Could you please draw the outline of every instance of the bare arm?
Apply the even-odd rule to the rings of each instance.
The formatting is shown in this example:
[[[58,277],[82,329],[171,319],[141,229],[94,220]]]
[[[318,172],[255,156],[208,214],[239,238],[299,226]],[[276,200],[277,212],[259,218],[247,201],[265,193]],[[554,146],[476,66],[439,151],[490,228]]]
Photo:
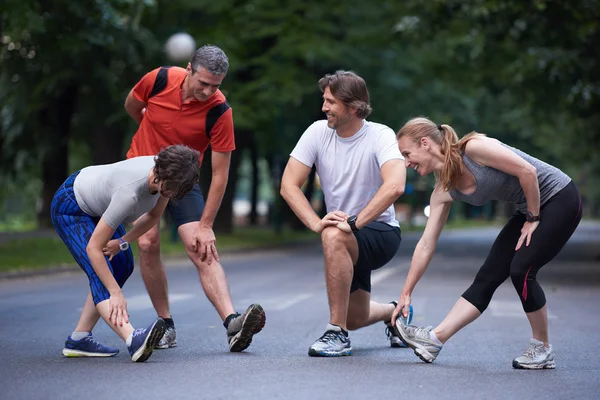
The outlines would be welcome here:
[[[231,157],[231,152],[218,152],[212,151],[212,178],[204,210],[199,224],[212,229],[213,223],[220,206],[227,186],[228,180]]]
[[[108,243],[115,231],[105,222],[104,218],[101,218],[94,231],[86,248],[86,251],[95,272],[111,294],[119,292],[121,289],[116,281],[109,268],[102,252],[103,247]]]
[[[292,157],[290,157],[283,174],[280,191],[281,195],[301,221],[311,230],[318,232],[318,225],[321,220],[312,207],[301,189],[302,186],[310,173],[311,168]]]
[[[136,240],[154,226],[158,223],[161,216],[168,203],[169,199],[160,196],[156,204],[153,209],[143,215],[137,222],[130,231],[129,231],[121,238],[128,242],[132,242]]]
[[[213,259],[219,262],[219,256],[216,247],[216,239],[212,228],[214,223],[215,218],[221,204],[227,184],[231,157],[231,152],[220,152],[212,151],[212,178],[205,206],[197,228],[192,237],[192,250],[199,252],[200,260],[210,265]]]
[[[398,305],[393,315],[392,321],[395,321],[397,316],[402,309],[405,316],[407,316],[411,300],[412,291],[425,272],[432,258],[435,251],[436,245],[442,230],[447,220],[450,209],[452,203],[452,199],[449,193],[442,190],[437,186],[431,196],[430,205],[431,209],[429,218],[426,224],[425,230],[414,251],[410,268],[405,283],[404,283]]]
[[[528,210],[534,215],[539,215],[540,209],[540,194],[536,168],[513,152],[502,145],[496,140],[491,138],[483,137],[473,139],[468,142],[465,149],[468,156],[478,163],[483,165],[488,166],[518,178],[527,201]]]
[[[128,114],[139,124],[141,123],[145,110],[147,104],[136,99],[133,94],[133,88],[126,98],[124,106]]]
[[[108,265],[102,251],[105,246],[114,233],[114,229],[110,227],[102,217],[94,230],[86,248],[86,251],[95,272],[109,292],[110,296],[109,303],[109,319],[115,324],[123,325],[128,322],[128,316],[126,302],[125,298]]]
[[[540,216],[540,199],[539,184],[537,178],[537,172],[535,167],[493,138],[482,137],[470,140],[465,147],[466,153],[475,161],[483,165],[491,167],[518,178],[527,202],[527,208],[530,213],[536,216]],[[523,244],[529,245],[533,234],[539,224],[539,220],[532,222],[525,222],[521,230],[521,234],[514,249],[519,250]]]
[[[452,202],[450,195],[446,192],[436,187],[431,197],[430,204],[430,217],[428,218],[424,232],[415,249],[408,275],[402,290],[403,294],[411,294],[414,288],[426,270],[433,256],[441,232],[447,220]]]
[[[161,196],[158,200],[157,203],[153,209],[143,215],[135,224],[132,229],[125,234],[122,238],[126,242],[130,243],[136,240],[159,222],[159,220],[167,205],[169,200]],[[119,246],[120,242],[117,238],[109,241],[103,249],[103,253],[105,256],[109,256],[109,261],[121,251]]]
[[[359,229],[374,220],[380,215],[404,193],[406,178],[406,168],[403,160],[397,159],[387,161],[381,166],[381,174],[383,181],[382,185],[367,205],[357,216],[356,227]]]

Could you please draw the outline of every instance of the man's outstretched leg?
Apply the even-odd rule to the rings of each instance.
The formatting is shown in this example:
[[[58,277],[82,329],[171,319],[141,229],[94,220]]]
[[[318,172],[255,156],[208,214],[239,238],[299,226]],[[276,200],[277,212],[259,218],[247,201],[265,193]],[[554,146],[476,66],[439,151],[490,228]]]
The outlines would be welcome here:
[[[192,236],[198,225],[198,222],[190,222],[179,227],[179,233],[189,257],[197,268],[204,292],[219,314],[227,331],[227,335],[230,351],[237,352],[245,350],[250,344],[253,336],[261,331],[265,324],[266,318],[263,308],[257,304],[251,304],[243,314],[239,314],[234,309],[225,273],[220,263],[214,259],[210,264],[201,260],[199,252],[195,251],[192,246]]]

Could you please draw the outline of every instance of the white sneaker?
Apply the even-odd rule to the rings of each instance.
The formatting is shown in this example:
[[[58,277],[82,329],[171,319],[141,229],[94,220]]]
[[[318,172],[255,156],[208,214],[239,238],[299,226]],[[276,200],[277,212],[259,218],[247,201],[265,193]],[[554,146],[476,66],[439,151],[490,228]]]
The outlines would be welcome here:
[[[414,353],[425,362],[432,363],[437,357],[443,346],[434,342],[429,335],[433,327],[419,327],[412,325],[406,325],[398,318],[395,325],[396,331],[398,335],[405,344],[414,350]]]
[[[513,360],[513,368],[520,369],[554,369],[555,367],[554,353],[551,344],[549,347],[545,347],[544,343],[535,339],[531,339],[529,347],[526,350],[523,355],[518,357]]]

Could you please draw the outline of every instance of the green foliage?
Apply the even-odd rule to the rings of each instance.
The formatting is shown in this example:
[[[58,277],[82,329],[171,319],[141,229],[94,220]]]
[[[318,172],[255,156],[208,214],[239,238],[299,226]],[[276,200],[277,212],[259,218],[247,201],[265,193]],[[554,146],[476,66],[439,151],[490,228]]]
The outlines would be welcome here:
[[[55,267],[75,264],[74,260],[60,239],[54,236],[40,237],[16,239],[0,244],[0,272],[27,269]],[[243,249],[270,248],[287,244],[301,242],[305,240],[318,240],[318,236],[312,232],[302,232],[284,231],[280,233],[263,229],[242,229],[234,234],[228,235],[219,235],[217,242],[219,251],[223,253],[233,249]],[[179,256],[186,257],[183,246],[180,241],[172,242],[168,231],[163,231],[161,241],[161,255],[166,256]],[[138,254],[137,244],[133,242],[132,250],[136,258]]]
[[[222,87],[232,105],[237,132],[254,132],[263,158],[277,155],[284,160],[306,127],[313,121],[322,117],[318,78],[337,69],[353,69],[365,78],[369,86],[374,112],[370,118],[398,129],[410,117],[423,114],[437,121],[452,124],[461,135],[473,130],[484,132],[561,167],[577,180],[589,201],[599,203],[600,149],[600,104],[599,38],[600,2],[589,0],[558,1],[458,0],[405,1],[383,0],[378,2],[317,0],[296,1],[254,0],[100,0],[92,2],[5,0],[0,15],[0,99],[0,182],[40,175],[40,160],[55,147],[58,135],[48,135],[49,128],[37,116],[60,98],[61,90],[71,84],[77,86],[78,102],[71,120],[71,134],[60,139],[71,143],[71,169],[82,164],[114,161],[122,157],[136,126],[123,110],[123,99],[136,81],[146,72],[158,66],[172,64],[163,54],[162,45],[171,34],[184,30],[196,38],[197,44],[213,43],[223,48],[230,58],[230,71]]]

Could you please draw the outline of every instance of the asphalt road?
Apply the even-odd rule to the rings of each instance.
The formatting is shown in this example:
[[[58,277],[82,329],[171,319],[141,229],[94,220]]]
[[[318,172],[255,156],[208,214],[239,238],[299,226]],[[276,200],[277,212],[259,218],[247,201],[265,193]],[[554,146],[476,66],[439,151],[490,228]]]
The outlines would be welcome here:
[[[307,355],[308,348],[323,332],[329,316],[319,246],[222,257],[235,305],[240,312],[252,302],[261,303],[267,312],[267,325],[245,353],[229,354],[222,322],[202,292],[195,269],[188,262],[168,266],[173,316],[177,327],[179,347],[156,351],[146,364],[132,364],[124,344],[101,321],[93,334],[103,343],[121,348],[117,357],[102,359],[69,359],[61,357],[62,344],[75,325],[88,289],[83,272],[0,281],[0,399],[7,399],[317,399],[401,399],[600,399],[600,358],[596,352],[600,338],[600,225],[583,224],[558,258],[538,273],[548,300],[551,340],[556,352],[556,370],[531,371],[513,370],[510,362],[527,347],[531,331],[510,280],[500,287],[485,314],[449,341],[434,364],[424,364],[408,349],[390,348],[381,323],[351,333],[354,355],[337,359],[312,358]],[[435,259],[413,295],[416,325],[434,325],[440,321],[472,280],[498,230],[490,229],[443,233]],[[397,299],[417,237],[408,234],[396,259],[373,275],[373,300],[385,302]],[[147,326],[155,315],[137,270],[125,287],[132,323],[137,327]]]

